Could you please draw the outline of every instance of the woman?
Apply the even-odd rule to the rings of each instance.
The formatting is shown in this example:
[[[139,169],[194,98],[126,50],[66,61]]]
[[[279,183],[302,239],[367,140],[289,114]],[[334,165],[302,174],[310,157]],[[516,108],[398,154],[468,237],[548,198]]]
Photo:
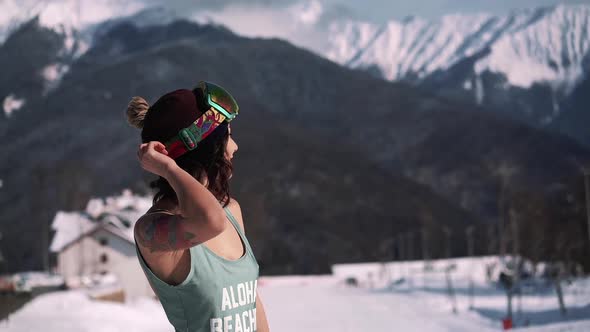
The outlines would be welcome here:
[[[157,190],[152,208],[135,223],[134,234],[139,262],[152,288],[158,297],[170,322],[177,331],[238,331],[249,332],[269,330],[263,306],[257,291],[258,265],[245,234],[240,206],[229,194],[229,179],[232,174],[231,160],[238,147],[232,137],[229,123],[238,113],[237,103],[223,88],[208,82],[201,82],[193,91],[184,89],[170,92],[161,97],[150,107],[142,97],[134,97],[129,104],[127,114],[129,123],[141,129],[142,142],[137,153],[142,168],[160,177],[150,185]]]

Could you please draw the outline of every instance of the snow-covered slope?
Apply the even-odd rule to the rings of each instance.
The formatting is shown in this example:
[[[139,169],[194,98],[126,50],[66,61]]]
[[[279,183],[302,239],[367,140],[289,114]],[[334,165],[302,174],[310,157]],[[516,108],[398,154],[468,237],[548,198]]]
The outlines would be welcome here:
[[[476,71],[480,72],[487,69],[493,72],[505,73],[510,83],[515,86],[528,87],[535,82],[549,82],[559,85],[565,85],[569,88],[580,80],[589,68],[590,32],[590,6],[583,6],[560,6],[539,15],[539,19],[529,18],[532,23],[527,24],[511,33],[505,34],[491,46],[491,54],[476,64]]]
[[[79,56],[91,47],[93,36],[97,29],[106,29],[125,20],[134,24],[138,27],[143,27],[167,24],[175,20],[179,17],[173,10],[161,7],[149,7],[140,0],[127,1],[119,0],[98,0],[94,1],[84,0],[58,0],[48,1],[26,0],[22,1],[12,0],[5,0],[0,3],[0,46],[9,35],[22,24],[37,16],[40,26],[51,29],[65,36],[64,53],[71,53],[75,56]]]
[[[491,258],[464,258],[447,261],[432,261],[433,270],[424,270],[423,262],[401,262],[348,264],[337,266],[332,275],[284,276],[263,276],[258,281],[258,288],[270,327],[274,331],[320,331],[324,332],[343,331],[414,331],[427,332],[448,331],[469,332],[473,331],[488,332],[500,331],[506,310],[505,292],[494,284],[485,281],[485,267]],[[89,331],[163,331],[171,329],[162,307],[155,299],[140,297],[121,303],[91,300],[83,290],[69,290],[43,294],[33,299],[0,323],[0,330],[13,332],[41,330],[51,332]],[[514,330],[531,332],[588,331],[590,327],[589,304],[590,278],[577,278],[562,283],[567,315],[561,316],[551,284],[525,287],[518,301],[514,300]],[[358,287],[346,286],[344,281],[351,276],[358,276]],[[451,299],[446,290],[449,282],[455,290]],[[392,281],[391,287],[381,287],[378,281]],[[457,266],[448,274],[450,282],[443,271],[449,266]],[[473,281],[473,298],[470,298],[470,281]],[[378,273],[385,267],[390,271],[383,274]],[[243,331],[239,329],[226,329],[226,331]],[[453,303],[457,310],[452,312]]]
[[[33,22],[40,29],[31,29],[39,34],[57,34],[60,40],[58,45],[51,55],[52,59],[43,64],[43,68],[37,72],[26,74],[34,76],[38,75],[43,82],[44,87],[42,93],[44,95],[53,90],[60,84],[62,78],[68,73],[73,62],[92,48],[95,38],[121,22],[130,22],[140,28],[151,26],[168,24],[179,18],[174,11],[159,7],[149,7],[141,0],[126,1],[118,0],[51,0],[47,1],[29,0],[5,0],[0,2],[0,48],[10,42],[10,38],[22,38],[21,43],[31,43],[25,47],[32,53],[36,52],[35,48],[38,44],[19,34],[19,30]],[[21,94],[16,93],[10,89],[7,96],[0,93],[0,100],[5,116],[9,117],[13,111],[18,110],[26,101]],[[17,59],[2,59],[10,65],[11,61],[21,61],[17,55]],[[24,89],[31,93],[32,89]]]
[[[555,7],[515,12],[505,16],[480,15],[448,15],[432,21],[412,17],[402,21],[393,20],[382,26],[364,22],[346,21],[333,23],[330,28],[330,47],[324,52],[327,57],[341,64],[356,68],[377,66],[386,80],[397,80],[409,77],[424,78],[437,71],[444,71],[466,58],[477,56],[474,70],[478,73],[488,71],[505,75],[511,85],[528,89],[534,82],[546,82],[562,87],[569,87],[582,78],[589,65],[590,35],[590,5],[560,5]]]
[[[75,40],[75,35],[89,27],[110,19],[131,14],[140,10],[145,7],[141,2],[137,1],[109,0],[98,0],[94,1],[82,0],[52,0],[48,1],[28,0],[5,0],[0,3],[0,44],[4,42],[11,32],[21,24],[28,21],[38,15],[40,25],[54,30],[67,35],[66,44],[67,49],[73,47]]]

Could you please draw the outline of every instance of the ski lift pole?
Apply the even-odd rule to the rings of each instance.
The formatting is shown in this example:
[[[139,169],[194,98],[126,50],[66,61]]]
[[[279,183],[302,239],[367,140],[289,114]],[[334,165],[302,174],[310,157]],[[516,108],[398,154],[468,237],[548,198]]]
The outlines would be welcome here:
[[[590,169],[583,168],[584,174],[585,190],[586,202],[586,208],[587,220],[588,242],[588,246],[590,249]]]
[[[446,257],[447,259],[448,265],[445,270],[445,274],[447,286],[448,294],[452,305],[452,309],[453,313],[457,314],[457,308],[455,294],[450,274],[453,267],[450,263],[451,251],[451,238],[452,232],[449,227],[444,226],[443,231],[445,234]]]
[[[513,278],[512,271],[506,268],[505,267],[501,273],[500,272],[499,280],[504,289],[505,289],[507,302],[506,301],[507,307],[506,316],[502,319],[504,331],[505,330],[513,328],[512,301]]]
[[[474,242],[473,237],[474,227],[473,225],[468,227],[467,226],[466,233],[468,248],[468,254],[471,259],[473,259],[474,255]],[[469,309],[473,309],[474,307],[474,286],[472,273],[470,273],[469,276]],[[472,267],[473,263],[473,261],[471,265]]]
[[[405,249],[404,237],[404,233],[397,234],[398,242],[399,258],[399,262],[400,280],[402,279],[405,281],[406,276],[405,267],[405,263],[404,261],[406,256]]]
[[[422,287],[425,291],[427,287],[427,277],[428,261],[429,257],[428,257],[427,236],[427,231],[425,226],[423,226],[421,230],[421,247],[422,251],[423,267],[423,283]]]
[[[561,315],[564,316],[567,314],[566,306],[565,305],[563,295],[563,291],[561,285],[561,280],[563,272],[563,267],[561,263],[557,263],[554,265],[553,276],[553,280],[559,305]]]
[[[445,272],[445,276],[447,285],[447,289],[449,297],[451,302],[452,308],[452,312],[457,315],[457,306],[455,294],[454,290],[450,273],[451,273],[452,267],[451,265],[450,265],[446,267]]]
[[[406,234],[406,243],[408,260],[407,264],[408,278],[408,286],[410,289],[413,288],[412,279],[411,260],[412,262],[413,256],[413,249],[414,243],[412,242],[413,236],[413,232],[409,231]]]
[[[405,240],[405,232],[401,233],[400,233],[399,237],[400,259],[400,274],[402,281],[403,279],[403,284],[407,286],[407,273],[406,264],[407,254]]]

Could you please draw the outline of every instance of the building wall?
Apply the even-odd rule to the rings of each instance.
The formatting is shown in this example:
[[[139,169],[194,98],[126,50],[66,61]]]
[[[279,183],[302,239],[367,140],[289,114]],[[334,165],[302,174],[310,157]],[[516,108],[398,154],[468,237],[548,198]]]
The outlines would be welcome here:
[[[134,244],[127,241],[107,231],[101,229],[87,236],[75,243],[67,247],[58,254],[57,259],[57,272],[65,278],[66,283],[78,280],[80,276],[109,272],[116,275],[128,298],[133,298],[137,296],[155,296],[139,264],[135,249]],[[103,240],[105,244],[101,244]]]

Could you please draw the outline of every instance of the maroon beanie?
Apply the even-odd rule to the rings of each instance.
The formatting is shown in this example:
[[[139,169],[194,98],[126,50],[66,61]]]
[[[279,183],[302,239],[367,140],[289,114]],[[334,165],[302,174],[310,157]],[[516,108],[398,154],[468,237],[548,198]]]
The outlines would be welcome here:
[[[189,126],[199,117],[204,113],[199,108],[195,94],[191,90],[185,89],[179,89],[162,95],[149,109],[145,116],[141,136],[143,142],[156,141],[165,142],[177,134],[181,129]]]

